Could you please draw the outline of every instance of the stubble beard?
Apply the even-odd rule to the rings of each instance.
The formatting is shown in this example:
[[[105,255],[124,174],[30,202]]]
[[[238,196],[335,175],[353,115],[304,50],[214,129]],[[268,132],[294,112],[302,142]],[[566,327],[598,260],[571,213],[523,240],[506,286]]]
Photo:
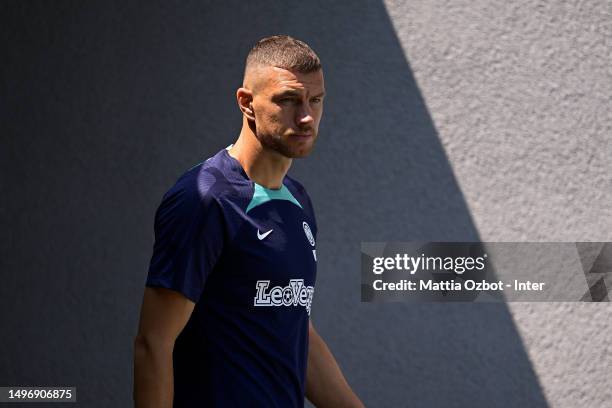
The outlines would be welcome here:
[[[316,132],[313,136],[313,141],[309,146],[300,148],[299,144],[292,146],[284,140],[281,136],[269,134],[255,134],[264,149],[271,150],[285,157],[293,159],[294,158],[301,158],[306,157],[310,154],[314,147],[314,143],[316,140]]]

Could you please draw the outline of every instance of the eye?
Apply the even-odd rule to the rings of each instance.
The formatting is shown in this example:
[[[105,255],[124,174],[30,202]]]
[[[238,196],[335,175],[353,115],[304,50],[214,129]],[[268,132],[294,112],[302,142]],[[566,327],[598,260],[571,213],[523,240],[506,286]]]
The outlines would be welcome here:
[[[279,99],[279,102],[282,103],[294,103],[296,100],[296,98],[292,97],[286,97]]]
[[[315,98],[311,99],[311,102],[314,103],[320,103],[322,102],[322,98],[316,97],[318,98]]]

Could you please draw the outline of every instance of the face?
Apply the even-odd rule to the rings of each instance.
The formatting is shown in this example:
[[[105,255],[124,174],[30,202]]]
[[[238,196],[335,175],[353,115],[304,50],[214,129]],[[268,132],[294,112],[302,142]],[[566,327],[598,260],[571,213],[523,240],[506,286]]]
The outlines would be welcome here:
[[[261,74],[260,81],[253,92],[252,110],[255,117],[255,133],[260,142],[265,148],[273,150],[286,157],[293,158],[305,157],[311,152],[318,134],[318,129],[323,110],[324,82],[322,70],[306,74],[275,67],[263,67]]]

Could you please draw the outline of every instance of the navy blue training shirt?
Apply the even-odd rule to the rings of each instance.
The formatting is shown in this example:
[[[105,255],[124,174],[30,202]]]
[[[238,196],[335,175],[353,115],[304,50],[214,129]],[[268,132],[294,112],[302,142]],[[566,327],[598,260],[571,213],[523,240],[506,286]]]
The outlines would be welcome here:
[[[187,171],[164,196],[155,216],[155,242],[146,285],[176,290],[196,303],[193,313],[176,341],[173,354],[174,372],[174,407],[303,407],[308,347],[309,316],[314,292],[316,269],[315,239],[317,230],[312,204],[304,188],[288,175],[284,178],[282,188],[275,190],[264,188],[249,179],[238,161],[224,149],[211,158]]]

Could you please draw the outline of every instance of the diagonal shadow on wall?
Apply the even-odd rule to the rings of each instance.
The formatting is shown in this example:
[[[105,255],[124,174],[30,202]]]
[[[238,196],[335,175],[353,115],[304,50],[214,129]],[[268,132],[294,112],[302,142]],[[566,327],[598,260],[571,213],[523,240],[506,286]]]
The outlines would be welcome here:
[[[0,380],[6,384],[75,384],[80,390],[79,401],[86,406],[125,406],[131,398],[131,348],[152,240],[152,217],[161,196],[180,173],[233,141],[241,125],[233,94],[241,81],[243,60],[251,45],[266,34],[286,33],[307,41],[323,59],[328,94],[319,142],[311,158],[295,163],[291,172],[306,185],[317,211],[319,228],[318,255],[319,268],[313,320],[335,354],[354,389],[370,407],[409,406],[547,406],[546,401],[508,309],[504,304],[360,304],[360,241],[479,240],[479,236],[405,56],[382,3],[363,1],[347,4],[320,1],[291,4],[229,1],[212,5],[201,2],[147,4],[146,8],[104,1],[92,6],[33,3],[3,6],[9,64],[3,68],[3,83],[11,110],[5,121],[3,162],[18,179],[8,180],[2,216],[12,234],[3,258],[6,279],[1,291],[6,334],[0,344],[10,357],[0,370]],[[20,322],[36,319],[42,309],[46,316],[35,329]],[[20,313],[6,313],[8,304]]]

